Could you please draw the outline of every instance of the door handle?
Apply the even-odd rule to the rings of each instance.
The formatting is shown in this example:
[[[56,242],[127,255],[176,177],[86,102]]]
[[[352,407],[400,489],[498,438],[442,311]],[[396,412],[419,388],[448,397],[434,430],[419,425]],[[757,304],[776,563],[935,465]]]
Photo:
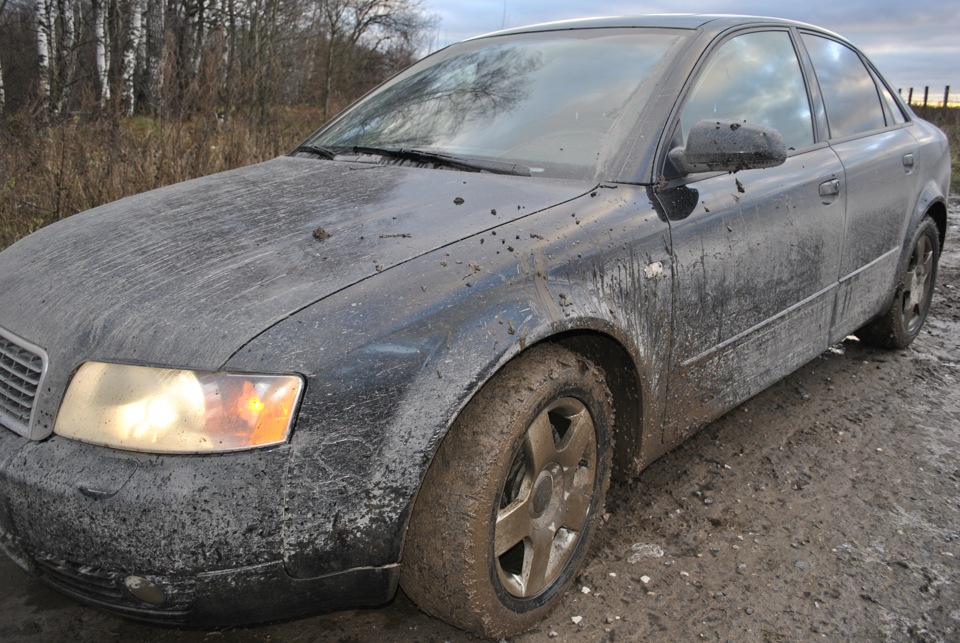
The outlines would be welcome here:
[[[907,174],[911,173],[914,167],[915,162],[913,153],[909,153],[902,156],[902,161]]]
[[[833,201],[840,194],[840,183],[838,179],[835,178],[824,182],[819,185],[819,194],[823,199],[823,203],[827,204]]]

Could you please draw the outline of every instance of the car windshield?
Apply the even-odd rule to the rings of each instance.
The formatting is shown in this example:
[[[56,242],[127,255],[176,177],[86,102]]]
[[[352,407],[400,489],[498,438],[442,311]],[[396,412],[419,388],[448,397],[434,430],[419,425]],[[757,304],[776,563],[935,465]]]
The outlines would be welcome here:
[[[606,136],[630,106],[633,113],[645,102],[656,83],[652,82],[671,51],[689,32],[678,30],[636,29],[618,30],[602,29],[561,31],[484,38],[455,45],[421,61],[366,97],[311,138],[307,144],[342,153],[358,148],[377,148],[387,151],[416,150],[470,159],[487,159],[525,165],[533,176],[593,178],[603,152]]]

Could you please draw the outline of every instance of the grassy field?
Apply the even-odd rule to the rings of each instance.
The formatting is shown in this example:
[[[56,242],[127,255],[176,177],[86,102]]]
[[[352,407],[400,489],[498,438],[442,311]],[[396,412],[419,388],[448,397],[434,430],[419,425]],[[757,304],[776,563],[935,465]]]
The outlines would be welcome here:
[[[265,160],[288,152],[322,122],[319,110],[295,109],[276,109],[264,119],[233,118],[225,121],[214,114],[186,122],[157,120],[141,117],[91,121],[67,120],[51,126],[38,126],[26,117],[13,117],[0,123],[0,249],[45,225],[100,204],[165,185]]]
[[[960,107],[934,108],[913,107],[914,111],[921,117],[934,123],[946,133],[949,139],[952,158],[951,192],[960,194]]]
[[[299,109],[276,109],[264,119],[233,118],[225,121],[213,114],[186,122],[154,120],[142,117],[114,120],[66,120],[52,126],[39,125],[24,115],[0,120],[0,249],[52,222],[109,201],[179,181],[265,160],[289,151],[321,123],[319,110]],[[949,135],[953,157],[952,191],[960,193],[960,108],[915,108],[919,115],[936,123]]]

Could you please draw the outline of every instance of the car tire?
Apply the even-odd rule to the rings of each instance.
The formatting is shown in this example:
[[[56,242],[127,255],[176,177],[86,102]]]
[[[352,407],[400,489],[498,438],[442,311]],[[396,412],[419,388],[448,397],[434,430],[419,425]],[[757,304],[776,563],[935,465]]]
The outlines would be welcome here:
[[[589,361],[559,346],[546,344],[534,348],[506,365],[467,405],[440,446],[422,484],[412,512],[402,557],[401,587],[421,609],[449,623],[482,636],[508,637],[535,626],[556,604],[583,560],[609,484],[613,422],[612,400],[601,370]]]
[[[926,318],[932,298],[936,278],[940,247],[938,230],[931,218],[925,217],[918,226],[910,242],[910,251],[900,268],[893,300],[889,308],[885,313],[856,332],[861,341],[874,346],[898,349],[907,347],[918,335]]]

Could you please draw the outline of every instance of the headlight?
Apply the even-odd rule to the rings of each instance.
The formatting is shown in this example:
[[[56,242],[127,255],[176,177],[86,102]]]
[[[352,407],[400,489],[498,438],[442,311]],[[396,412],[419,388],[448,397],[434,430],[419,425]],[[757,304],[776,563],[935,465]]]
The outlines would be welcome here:
[[[93,362],[85,362],[71,380],[55,424],[56,434],[86,442],[128,450],[169,453],[192,453],[239,450],[282,443],[288,438],[304,383],[299,376],[281,375],[257,375],[180,370]]]

